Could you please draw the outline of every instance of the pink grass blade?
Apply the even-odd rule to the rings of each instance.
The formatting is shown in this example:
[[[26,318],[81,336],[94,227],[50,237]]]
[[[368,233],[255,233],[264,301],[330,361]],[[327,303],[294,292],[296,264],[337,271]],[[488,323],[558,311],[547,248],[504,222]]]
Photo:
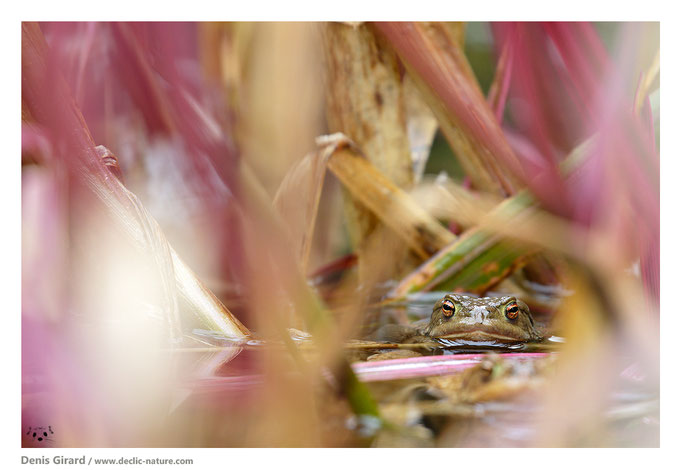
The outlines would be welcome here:
[[[509,40],[504,43],[496,68],[495,76],[488,93],[487,100],[495,115],[498,122],[502,122],[503,115],[508,96],[511,80],[514,62],[514,54],[516,37],[512,36]]]
[[[379,361],[354,363],[353,367],[361,381],[368,382],[393,380],[452,374],[464,370],[481,362],[488,354],[459,354],[453,355],[417,357]],[[504,358],[513,359],[537,360],[548,357],[549,353],[510,353],[502,355]]]

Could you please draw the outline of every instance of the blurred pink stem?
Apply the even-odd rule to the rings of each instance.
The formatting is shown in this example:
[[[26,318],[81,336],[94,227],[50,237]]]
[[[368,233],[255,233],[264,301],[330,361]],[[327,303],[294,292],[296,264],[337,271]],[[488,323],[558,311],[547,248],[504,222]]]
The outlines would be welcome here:
[[[363,382],[403,379],[426,376],[445,375],[454,373],[476,365],[488,354],[462,354],[442,356],[430,356],[357,363],[353,363],[353,368]],[[510,353],[502,356],[511,359],[522,359],[535,360],[547,357],[549,353]]]
[[[487,100],[493,111],[498,122],[501,123],[503,116],[511,81],[513,66],[513,52],[515,45],[516,38],[513,32],[505,43],[499,58],[496,69],[495,76],[487,97]]]

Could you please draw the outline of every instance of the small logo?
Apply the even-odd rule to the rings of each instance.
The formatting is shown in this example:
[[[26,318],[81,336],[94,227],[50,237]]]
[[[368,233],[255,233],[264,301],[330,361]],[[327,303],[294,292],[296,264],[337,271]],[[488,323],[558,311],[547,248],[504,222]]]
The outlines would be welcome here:
[[[26,436],[34,442],[40,442],[53,441],[53,437],[54,433],[50,425],[46,427],[42,426],[40,427],[29,427],[27,433],[26,431]]]

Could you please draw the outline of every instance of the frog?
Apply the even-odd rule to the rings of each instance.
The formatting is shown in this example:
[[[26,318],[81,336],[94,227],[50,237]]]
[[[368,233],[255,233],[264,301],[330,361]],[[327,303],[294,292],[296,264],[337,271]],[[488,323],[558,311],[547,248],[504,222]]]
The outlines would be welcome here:
[[[447,294],[442,299],[435,303],[429,323],[420,333],[428,337],[443,339],[458,339],[472,341],[531,342],[543,340],[536,327],[529,308],[523,301],[513,296],[491,297],[478,298],[459,294]]]
[[[537,330],[529,308],[524,302],[514,296],[488,297],[479,298],[461,294],[452,293],[446,295],[434,304],[430,319],[427,324],[399,325],[387,325],[381,328],[374,337],[378,340],[403,343],[430,342],[437,340],[451,340],[473,342],[520,343],[541,341],[543,337]]]

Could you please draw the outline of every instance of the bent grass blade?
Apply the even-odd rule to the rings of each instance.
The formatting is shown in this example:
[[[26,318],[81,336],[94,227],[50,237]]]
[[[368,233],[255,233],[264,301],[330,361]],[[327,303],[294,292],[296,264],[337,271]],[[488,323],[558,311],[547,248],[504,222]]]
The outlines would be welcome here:
[[[514,270],[522,265],[528,257],[536,251],[532,244],[515,242],[496,234],[489,228],[483,227],[480,223],[465,232],[456,240],[445,247],[402,280],[386,297],[389,302],[403,299],[406,295],[435,289],[468,291],[474,293],[483,293],[503,279]],[[507,221],[507,225],[537,204],[532,195],[524,190],[502,202],[490,212],[490,220]],[[572,175],[578,172],[580,165],[595,146],[595,138],[591,137],[576,147],[560,165],[561,171],[564,175]]]
[[[529,250],[518,245],[504,240],[488,231],[478,227],[473,227],[440,251],[405,278],[387,296],[391,300],[401,299],[412,293],[436,289],[445,290],[463,290],[481,294],[503,279],[514,269],[520,266],[526,256],[530,254]],[[504,201],[493,211],[496,216],[512,218],[532,205],[533,201],[529,193],[524,191],[515,196]]]
[[[337,134],[319,139],[319,143],[332,146],[333,150],[329,156],[328,167],[349,191],[353,197],[375,214],[382,222],[404,240],[411,249],[424,260],[454,240],[455,236],[414,202],[410,196],[394,184],[367,160],[344,135]]]

